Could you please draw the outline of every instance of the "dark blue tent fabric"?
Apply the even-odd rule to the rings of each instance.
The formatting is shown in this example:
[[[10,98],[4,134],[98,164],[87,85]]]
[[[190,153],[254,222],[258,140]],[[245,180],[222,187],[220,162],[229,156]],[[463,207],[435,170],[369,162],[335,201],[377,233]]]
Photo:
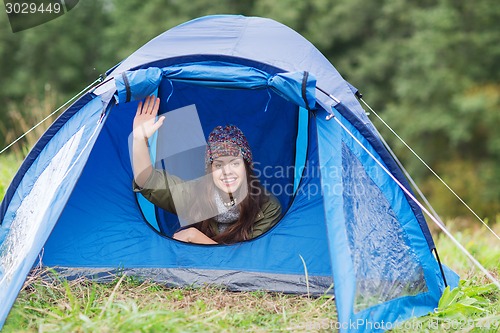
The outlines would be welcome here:
[[[157,95],[165,102],[160,105],[160,114],[164,115],[177,110],[188,105],[195,105],[200,122],[203,127],[203,134],[206,139],[213,128],[219,125],[230,124],[237,125],[246,135],[250,144],[254,158],[254,166],[263,185],[273,192],[285,208],[289,205],[293,192],[293,184],[295,175],[291,169],[295,163],[296,150],[290,149],[297,139],[299,108],[294,104],[290,103],[271,91],[261,90],[227,89],[215,89],[200,85],[194,85],[183,82],[164,80],[159,86]],[[127,103],[119,106],[118,114],[122,115],[128,111],[131,117],[135,112],[136,103]],[[174,218],[167,213],[158,209],[158,221],[164,227],[170,230],[166,220]],[[179,176],[184,176],[183,171],[190,162],[180,160],[180,167],[174,173]],[[199,161],[200,169],[204,174],[203,161]],[[172,158],[168,158],[166,163],[175,163]],[[180,141],[165,144],[178,145]],[[183,179],[192,179],[188,174]],[[130,135],[131,126],[126,129]],[[205,147],[201,147],[203,155],[203,160]],[[277,123],[281,124],[278,131]],[[277,150],[282,153],[276,155]]]
[[[152,40],[110,71],[108,80],[75,103],[46,132],[19,171],[2,202],[0,212],[0,300],[3,306],[0,310],[0,328],[37,254],[43,253],[42,264],[58,268],[69,276],[95,276],[104,272],[125,273],[174,285],[187,285],[209,283],[222,284],[236,290],[261,289],[288,292],[330,293],[333,280],[341,332],[383,331],[412,316],[425,314],[435,308],[445,285],[438,264],[432,255],[433,242],[421,212],[358,143],[353,136],[381,163],[403,182],[402,174],[383,147],[374,128],[354,96],[355,91],[315,47],[294,31],[272,20],[239,16],[210,16],[189,22],[172,29]],[[266,188],[277,196],[283,207],[283,217],[270,231],[252,240],[232,245],[209,246],[179,242],[170,237],[179,224],[166,211],[149,207],[133,192],[129,145],[133,119],[139,100],[153,93],[161,99],[160,112],[163,116],[184,115],[193,110],[203,138],[217,125],[234,124],[241,128],[250,142],[259,178]],[[162,151],[167,144],[175,145],[180,142],[168,142],[159,134],[151,143],[158,165],[162,160]],[[447,270],[450,286],[458,282],[453,272]],[[330,115],[334,115],[352,135],[332,121]],[[178,154],[168,162],[176,163]]]

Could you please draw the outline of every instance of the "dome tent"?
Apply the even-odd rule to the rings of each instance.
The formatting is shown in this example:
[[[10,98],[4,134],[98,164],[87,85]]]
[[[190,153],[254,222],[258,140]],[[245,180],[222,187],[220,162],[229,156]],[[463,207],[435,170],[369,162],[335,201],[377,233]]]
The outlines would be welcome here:
[[[381,331],[412,316],[424,315],[435,308],[446,284],[454,286],[458,280],[455,274],[439,264],[432,252],[435,247],[422,212],[380,165],[384,166],[400,183],[409,188],[400,169],[384,147],[376,131],[356,99],[356,91],[315,47],[291,29],[270,19],[225,15],[203,17],[178,26],[153,39],[108,72],[106,81],[81,97],[61,115],[35,145],[13,180],[0,207],[0,295],[0,328],[26,276],[39,255],[44,266],[55,267],[64,275],[98,277],[110,272],[124,273],[173,285],[216,283],[234,290],[265,290],[300,293],[310,292],[320,294],[330,291],[333,283],[341,331]],[[271,230],[254,239],[236,244],[211,246],[182,243],[169,237],[180,223],[171,214],[151,205],[133,192],[128,140],[137,103],[149,94],[157,94],[161,99],[160,114],[188,114],[189,105],[205,138],[216,125],[234,123],[248,136],[261,182],[280,199],[284,215]],[[162,138],[159,134],[151,143],[154,160],[161,162]],[[190,134],[178,130],[183,139],[189,140]],[[197,144],[187,144],[194,151]]]

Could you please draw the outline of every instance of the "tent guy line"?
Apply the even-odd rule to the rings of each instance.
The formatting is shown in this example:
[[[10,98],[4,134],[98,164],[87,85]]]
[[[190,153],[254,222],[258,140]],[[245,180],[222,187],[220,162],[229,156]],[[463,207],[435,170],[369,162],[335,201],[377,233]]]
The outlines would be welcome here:
[[[58,108],[43,119],[41,121],[25,132],[20,136],[0,151],[0,155],[6,151],[24,137],[43,123],[51,117],[56,114],[64,108],[71,103],[78,97],[82,95],[94,87],[94,85],[102,82],[104,78],[103,74],[93,82],[83,89]]]
[[[371,112],[393,133],[407,148],[440,182],[469,210],[499,241],[500,240],[500,236],[493,231],[479,216],[451,187],[418,155],[385,121],[362,99],[360,99],[364,105],[368,107]]]
[[[349,135],[382,169],[405,193],[407,195],[419,206],[422,211],[426,213],[429,217],[453,242],[490,280],[500,291],[500,283],[484,266],[472,256],[472,254],[459,242],[453,236],[426,208],[423,204],[419,202],[417,198],[393,175],[354,135],[349,130],[337,117],[333,116],[332,118],[341,126],[344,131],[346,131]]]
[[[427,207],[441,224],[445,225],[444,224],[438,214],[434,209],[424,194],[406,169],[391,148],[386,141],[382,136],[378,130],[377,131],[381,140],[386,148],[394,159],[398,165],[402,170],[407,178],[410,182],[413,187],[419,195],[422,200],[423,200]]]

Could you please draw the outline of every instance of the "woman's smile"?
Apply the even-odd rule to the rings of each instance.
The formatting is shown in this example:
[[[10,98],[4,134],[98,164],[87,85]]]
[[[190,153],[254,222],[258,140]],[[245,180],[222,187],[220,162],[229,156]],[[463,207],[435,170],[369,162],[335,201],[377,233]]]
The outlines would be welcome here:
[[[239,189],[242,183],[246,181],[246,171],[243,159],[239,156],[236,157],[232,156],[221,156],[214,160],[212,166],[212,172],[213,180],[217,188],[226,193],[233,193]]]
[[[229,177],[225,178],[222,178],[221,181],[227,185],[229,186],[235,183],[237,179],[237,177]]]

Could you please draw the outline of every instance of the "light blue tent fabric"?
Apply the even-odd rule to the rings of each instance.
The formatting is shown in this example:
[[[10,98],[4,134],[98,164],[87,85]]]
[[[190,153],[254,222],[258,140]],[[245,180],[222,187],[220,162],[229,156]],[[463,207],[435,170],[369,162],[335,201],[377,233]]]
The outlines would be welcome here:
[[[306,72],[284,73],[278,73],[271,75],[255,68],[228,63],[211,61],[189,64],[184,64],[163,69],[151,68],[122,73],[121,77],[117,77],[116,82],[118,98],[118,102],[128,102],[132,100],[140,100],[155,92],[161,82],[162,78],[180,82],[185,82],[217,88],[244,89],[258,89],[271,88],[282,97],[304,108],[313,109],[315,105],[315,95],[316,81],[313,76]],[[135,86],[130,86],[131,81]]]
[[[26,276],[40,253],[43,266],[57,267],[64,277],[87,276],[106,279],[111,273],[124,273],[172,285],[215,283],[236,290],[264,290],[319,294],[335,292],[341,332],[373,332],[383,331],[412,316],[424,315],[435,308],[445,286],[439,265],[432,253],[435,247],[421,211],[352,137],[351,132],[401,183],[406,184],[404,177],[384,147],[354,95],[355,89],[344,80],[324,56],[311,44],[291,29],[269,19],[234,16],[209,16],[185,23],[158,36],[108,72],[108,80],[79,99],[52,125],[29,154],[9,188],[0,209],[0,328]],[[170,238],[180,224],[176,216],[146,202],[132,191],[132,175],[128,143],[138,102],[151,93],[161,98],[160,113],[166,116],[188,107],[194,110],[204,139],[216,125],[235,124],[243,130],[251,145],[257,174],[263,185],[279,199],[284,215],[271,230],[255,239],[237,244],[210,246],[183,243]],[[185,172],[184,153],[157,160]],[[153,150],[159,152],[166,143],[160,136],[150,142]],[[446,267],[448,285],[456,286],[458,277]],[[344,124],[350,134],[331,119],[332,115]]]

